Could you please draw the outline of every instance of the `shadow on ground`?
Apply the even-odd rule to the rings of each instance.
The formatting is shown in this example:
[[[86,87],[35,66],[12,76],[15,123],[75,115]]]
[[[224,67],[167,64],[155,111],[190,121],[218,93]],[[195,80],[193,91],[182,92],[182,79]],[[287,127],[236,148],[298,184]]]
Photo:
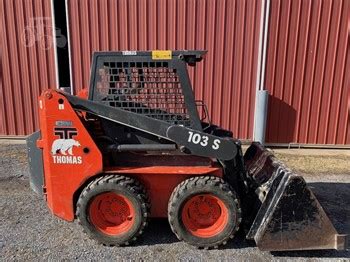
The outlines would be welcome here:
[[[324,183],[319,182],[315,183],[309,183],[308,185],[313,192],[317,198],[337,230],[341,234],[350,234],[350,183]]]
[[[315,195],[319,201],[321,205],[329,217],[339,234],[346,234],[350,235],[350,183],[324,183],[318,182],[316,183],[309,183],[308,185]],[[309,258],[343,258],[345,257],[350,258],[350,251],[338,250],[313,250],[309,251],[293,251],[275,252],[271,252],[272,255],[280,257]],[[349,240],[348,243],[348,250],[349,248]]]
[[[339,234],[350,234],[350,184],[346,183],[309,183],[308,185],[314,193],[337,230]],[[148,228],[145,233],[142,240],[138,245],[152,245],[179,242],[172,232],[166,219],[152,219],[149,224]],[[350,251],[322,250],[314,250],[312,251],[294,251],[272,252],[270,253],[277,257],[309,257],[313,258],[318,257],[338,258],[343,257],[350,257]],[[255,246],[255,242],[251,241],[245,240],[243,232],[239,232],[237,236],[225,246],[224,246],[219,249],[241,249]]]
[[[180,242],[172,231],[170,227],[167,219],[158,218],[160,219],[151,219],[147,228],[144,233],[142,239],[134,245],[146,245],[169,244],[177,242]],[[242,231],[239,231],[235,238],[227,243],[225,246],[221,246],[220,249],[238,249],[250,247],[254,247],[255,243],[252,241],[246,240]]]
[[[317,198],[337,230],[339,234],[350,234],[350,184],[344,183],[309,183],[308,185]],[[142,245],[150,245],[170,243],[179,242],[171,230],[167,219],[152,219],[149,224],[142,241],[137,244]],[[303,257],[308,258],[325,257],[332,258],[350,257],[350,251],[324,250],[313,250],[311,251],[287,251],[271,252],[271,254],[277,257]],[[244,234],[240,231],[238,235],[225,246],[219,249],[242,249],[255,246],[255,243],[244,239]]]

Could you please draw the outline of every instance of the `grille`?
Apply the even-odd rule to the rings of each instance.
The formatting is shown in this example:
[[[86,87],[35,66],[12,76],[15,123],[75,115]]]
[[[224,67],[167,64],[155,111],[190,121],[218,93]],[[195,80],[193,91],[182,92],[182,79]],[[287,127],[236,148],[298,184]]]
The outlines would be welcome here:
[[[98,70],[99,80],[96,86],[101,102],[110,106],[116,107],[163,121],[179,125],[190,126],[190,121],[183,95],[180,81],[176,69],[169,67],[168,62],[104,62],[103,67]]]

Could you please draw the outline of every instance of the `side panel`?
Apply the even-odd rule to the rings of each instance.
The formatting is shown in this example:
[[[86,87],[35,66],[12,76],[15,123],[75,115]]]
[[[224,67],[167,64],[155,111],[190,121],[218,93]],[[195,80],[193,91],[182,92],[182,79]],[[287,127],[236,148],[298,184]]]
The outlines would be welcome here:
[[[43,153],[45,177],[45,187],[48,206],[55,215],[69,221],[74,220],[73,196],[74,192],[90,177],[102,172],[102,157],[100,152],[77,114],[64,96],[54,91],[45,91],[39,99],[40,123],[42,138],[37,143],[38,147],[43,149]]]
[[[31,189],[41,196],[43,195],[44,178],[43,165],[43,156],[42,149],[38,148],[36,144],[37,140],[41,139],[41,133],[42,132],[38,131],[28,137],[26,141],[27,141],[27,150],[28,158],[30,173],[30,183]]]

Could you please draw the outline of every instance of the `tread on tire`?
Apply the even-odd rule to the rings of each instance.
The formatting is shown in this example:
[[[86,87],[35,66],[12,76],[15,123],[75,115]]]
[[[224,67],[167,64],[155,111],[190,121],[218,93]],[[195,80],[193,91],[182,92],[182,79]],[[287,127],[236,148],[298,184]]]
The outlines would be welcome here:
[[[128,245],[136,240],[142,233],[147,224],[147,220],[149,216],[149,207],[148,198],[142,185],[134,179],[123,175],[104,175],[106,176],[99,177],[89,183],[81,193],[76,205],[76,215],[79,223],[90,237],[105,245],[110,246]],[[125,198],[135,212],[131,224],[130,229],[120,234],[108,234],[102,230],[92,222],[94,217],[91,214],[92,203],[100,196],[109,193],[114,193]]]
[[[235,234],[239,229],[239,225],[241,221],[241,210],[239,200],[230,185],[220,178],[213,176],[196,176],[183,181],[173,191],[168,204],[168,219],[172,230],[180,241],[182,240],[194,246],[201,248],[217,248],[221,245],[225,245],[229,239],[233,238]],[[218,202],[224,203],[225,207],[223,207],[227,212],[223,212],[223,209],[220,209],[221,214],[226,213],[228,217],[224,226],[221,226],[221,230],[216,230],[213,235],[203,237],[195,232],[190,230],[185,222],[184,212],[186,216],[187,209],[183,209],[188,205],[187,203],[196,197],[203,197],[203,194],[214,197],[212,199],[218,199]],[[193,206],[198,207],[197,201]],[[212,213],[208,213],[211,215],[209,219],[213,217]],[[201,218],[202,214],[199,214],[199,219]]]

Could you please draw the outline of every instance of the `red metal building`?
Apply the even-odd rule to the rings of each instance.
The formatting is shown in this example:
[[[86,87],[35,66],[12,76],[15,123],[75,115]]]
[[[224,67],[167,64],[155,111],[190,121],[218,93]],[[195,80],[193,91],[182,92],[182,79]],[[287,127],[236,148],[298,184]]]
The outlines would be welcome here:
[[[194,69],[189,70],[197,99],[203,100],[208,106],[212,121],[232,130],[236,136],[242,139],[253,139],[254,111],[259,55],[261,13],[263,7],[270,1],[267,40],[264,89],[270,91],[266,141],[270,143],[287,143],[350,145],[349,111],[350,61],[349,56],[350,0],[208,0],[112,0],[106,1],[90,0],[69,0],[66,6],[70,59],[71,85],[75,93],[88,84],[91,52],[99,50],[195,49],[208,49],[208,56]],[[23,31],[33,25],[33,19],[46,17],[53,26],[44,26],[44,35],[53,35],[55,26],[53,17],[55,1],[31,0],[0,0],[1,10],[3,55],[1,63],[2,83],[0,90],[0,136],[25,135],[34,131],[38,126],[36,98],[44,88],[57,88],[58,76],[55,60],[55,48],[46,48],[48,40],[37,35],[33,43],[23,44]]]

